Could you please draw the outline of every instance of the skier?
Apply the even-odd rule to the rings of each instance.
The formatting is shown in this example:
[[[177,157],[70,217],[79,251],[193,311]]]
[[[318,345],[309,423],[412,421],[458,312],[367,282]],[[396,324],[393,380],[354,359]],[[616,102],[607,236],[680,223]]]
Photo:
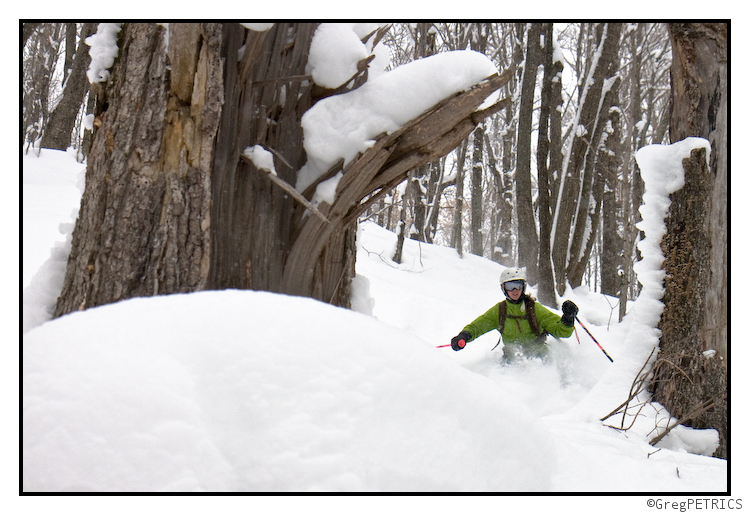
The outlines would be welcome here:
[[[506,300],[498,303],[465,327],[451,342],[451,347],[456,351],[461,350],[467,343],[495,328],[501,333],[504,344],[504,359],[511,361],[519,356],[532,357],[545,357],[547,352],[546,337],[548,333],[556,337],[570,337],[573,332],[573,326],[579,308],[570,300],[565,301],[562,306],[563,316],[558,316],[525,293],[526,280],[524,268],[507,268],[501,273],[500,281]]]

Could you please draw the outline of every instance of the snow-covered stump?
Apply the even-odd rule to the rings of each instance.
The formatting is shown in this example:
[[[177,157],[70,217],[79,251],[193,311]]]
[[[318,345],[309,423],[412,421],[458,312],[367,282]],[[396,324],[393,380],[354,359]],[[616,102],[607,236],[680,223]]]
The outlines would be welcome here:
[[[710,254],[712,244],[708,212],[714,177],[709,170],[706,148],[693,149],[689,158],[684,159],[685,185],[672,194],[669,215],[666,220],[667,232],[661,244],[665,257],[664,303],[665,307],[659,326],[661,333],[659,358],[654,371],[653,389],[656,398],[676,418],[686,418],[685,424],[695,428],[713,428],[719,431],[721,444],[715,456],[726,458],[727,399],[727,363],[723,356],[712,353],[715,349],[707,348],[708,332],[716,329],[705,325],[704,317],[711,264]]]

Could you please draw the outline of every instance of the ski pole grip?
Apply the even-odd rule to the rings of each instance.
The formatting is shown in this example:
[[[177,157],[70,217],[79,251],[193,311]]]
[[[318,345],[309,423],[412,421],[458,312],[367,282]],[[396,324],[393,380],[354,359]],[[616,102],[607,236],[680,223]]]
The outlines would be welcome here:
[[[460,339],[458,342],[458,345],[460,348],[464,348],[466,344],[466,341],[464,339]]]

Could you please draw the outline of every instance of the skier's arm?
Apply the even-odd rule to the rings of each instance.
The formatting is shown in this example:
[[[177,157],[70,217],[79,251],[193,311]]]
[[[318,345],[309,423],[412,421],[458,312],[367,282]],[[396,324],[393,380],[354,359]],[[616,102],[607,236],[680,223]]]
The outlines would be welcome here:
[[[498,303],[465,327],[462,331],[467,332],[471,335],[471,341],[488,332],[498,328],[499,318]]]
[[[554,336],[560,338],[566,338],[571,336],[573,332],[573,326],[564,324],[562,321],[561,317],[552,312],[540,303],[538,301],[535,305],[535,313],[541,329],[545,330]]]

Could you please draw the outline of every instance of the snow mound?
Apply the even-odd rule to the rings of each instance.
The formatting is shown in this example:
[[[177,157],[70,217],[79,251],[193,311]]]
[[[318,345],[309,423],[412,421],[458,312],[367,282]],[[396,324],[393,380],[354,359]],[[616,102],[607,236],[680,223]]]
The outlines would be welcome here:
[[[34,328],[23,339],[23,491],[46,491],[532,491],[550,489],[554,449],[550,435],[536,415],[492,381],[465,369],[432,345],[367,316],[310,300],[260,292],[230,290],[130,300],[68,315]]]

